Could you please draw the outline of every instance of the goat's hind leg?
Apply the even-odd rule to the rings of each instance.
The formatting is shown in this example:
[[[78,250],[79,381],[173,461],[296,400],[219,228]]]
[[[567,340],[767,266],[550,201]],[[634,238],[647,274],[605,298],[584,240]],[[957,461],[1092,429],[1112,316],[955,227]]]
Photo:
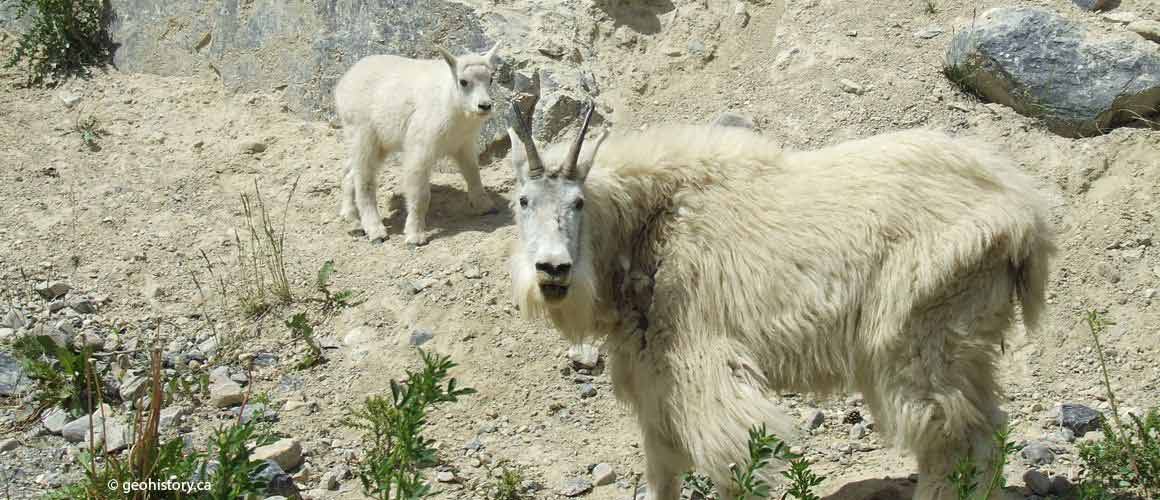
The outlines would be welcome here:
[[[340,192],[341,203],[339,213],[340,219],[346,221],[359,221],[359,214],[356,202],[355,185],[356,181],[353,165],[353,160],[348,160],[345,165],[341,182],[341,194]]]
[[[973,478],[982,492],[992,482],[992,466],[997,447],[993,436],[1005,418],[1000,410],[996,368],[1001,336],[1010,324],[1010,290],[1000,290],[1005,277],[986,276],[990,284],[974,281],[975,291],[967,294],[980,303],[962,304],[960,299],[934,309],[923,317],[912,318],[911,323],[900,335],[896,344],[884,358],[897,360],[900,365],[876,367],[881,371],[873,376],[875,382],[867,399],[882,428],[897,444],[914,452],[918,463],[920,476],[914,500],[949,500],[958,498],[949,478],[961,460],[972,460],[978,475]]]
[[[372,242],[381,242],[386,240],[388,236],[379,211],[377,198],[378,174],[383,162],[384,155],[373,128],[364,126],[352,130],[349,137],[351,158],[347,178],[344,182],[344,197],[349,191],[353,191],[355,205],[362,229]],[[347,208],[344,201],[344,214]]]

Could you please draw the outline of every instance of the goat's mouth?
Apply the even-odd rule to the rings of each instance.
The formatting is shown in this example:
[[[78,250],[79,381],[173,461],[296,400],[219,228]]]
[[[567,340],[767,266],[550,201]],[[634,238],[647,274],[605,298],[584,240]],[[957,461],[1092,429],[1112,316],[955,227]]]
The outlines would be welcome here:
[[[563,299],[567,295],[568,289],[568,285],[545,283],[539,285],[541,293],[547,302],[557,302]]]

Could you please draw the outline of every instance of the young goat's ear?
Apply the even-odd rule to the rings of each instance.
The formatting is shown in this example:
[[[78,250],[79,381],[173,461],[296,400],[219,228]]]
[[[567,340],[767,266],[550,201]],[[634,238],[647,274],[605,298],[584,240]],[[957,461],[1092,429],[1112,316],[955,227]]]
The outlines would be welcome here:
[[[498,49],[502,43],[497,41],[496,43],[485,55],[488,65],[494,68],[499,65]]]
[[[523,184],[527,177],[527,153],[524,145],[512,128],[508,128],[508,133],[511,144],[511,155],[510,160],[514,176],[519,184]]]
[[[578,179],[583,182],[594,164],[594,160],[597,153],[603,142],[609,134],[609,130],[605,127],[596,138],[587,140],[582,148],[577,163],[576,169]]]
[[[452,73],[453,77],[457,77],[457,62],[456,58],[452,55],[445,49],[441,46],[437,45],[435,47],[448,65]]]

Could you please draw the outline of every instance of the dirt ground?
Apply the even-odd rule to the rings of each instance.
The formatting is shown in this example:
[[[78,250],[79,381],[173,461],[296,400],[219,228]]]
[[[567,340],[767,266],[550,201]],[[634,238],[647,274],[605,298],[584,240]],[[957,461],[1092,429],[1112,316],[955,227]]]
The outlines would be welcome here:
[[[595,397],[583,398],[564,354],[568,347],[551,328],[522,321],[508,297],[507,253],[515,232],[507,200],[514,181],[504,161],[484,167],[484,185],[502,208],[495,215],[469,216],[464,182],[447,167],[434,175],[429,244],[415,249],[403,244],[398,162],[392,158],[381,179],[380,203],[391,206],[388,241],[379,246],[347,233],[353,225],[337,220],[340,170],[346,157],[340,131],[323,122],[305,122],[287,113],[277,91],[228,96],[212,72],[177,78],[110,72],[54,89],[24,88],[21,75],[6,70],[0,79],[0,269],[8,300],[22,300],[22,287],[41,279],[65,279],[77,290],[110,298],[93,321],[131,325],[125,338],[155,334],[137,327],[159,318],[161,345],[201,342],[213,335],[211,324],[242,353],[272,353],[278,361],[254,372],[254,391],[268,393],[275,409],[294,399],[308,403],[281,410],[275,429],[302,440],[312,472],[298,484],[319,498],[361,498],[358,479],[345,479],[339,492],[317,491],[320,474],[360,449],[358,433],[338,425],[354,406],[417,363],[408,339],[421,328],[434,334],[424,348],[447,354],[459,364],[453,375],[479,393],[436,410],[429,432],[461,482],[443,485],[438,498],[481,498],[493,463],[508,460],[543,487],[534,498],[556,498],[567,479],[588,476],[591,464],[610,463],[620,480],[586,494],[585,499],[628,499],[644,464],[633,416],[613,398],[607,374],[594,374]],[[1080,140],[1060,138],[1002,106],[981,103],[954,88],[939,72],[952,29],[999,1],[925,9],[926,2],[826,0],[746,2],[748,21],[743,28],[731,2],[658,1],[575,7],[578,24],[595,26],[598,58],[586,62],[596,75],[616,127],[636,128],[663,121],[706,122],[725,109],[751,116],[761,131],[793,149],[809,149],[892,130],[924,126],[982,138],[1008,152],[1050,198],[1061,251],[1053,269],[1045,331],[1013,336],[1001,367],[1016,441],[1047,439],[1049,409],[1063,402],[1108,409],[1082,312],[1099,308],[1116,321],[1104,340],[1113,387],[1124,408],[1160,406],[1160,219],[1160,132],[1120,128],[1104,136]],[[284,306],[254,321],[220,305],[237,303],[234,289],[219,297],[201,255],[204,251],[217,273],[231,279],[237,273],[234,231],[245,227],[240,196],[259,185],[265,204],[279,218],[296,178],[300,181],[285,214],[287,267],[298,296],[310,295],[314,274],[326,259],[335,262],[334,289],[354,289],[366,302],[325,316],[309,305]],[[914,459],[882,445],[876,432],[853,440],[843,415],[859,408],[856,396],[817,400],[802,395],[785,401],[804,415],[820,407],[826,422],[800,444],[826,479],[821,488],[831,498],[894,498],[909,489]],[[9,487],[13,498],[33,497],[45,489],[35,478],[48,471],[78,477],[63,438],[37,434],[3,457],[24,471]],[[298,372],[290,364],[299,351],[282,322],[290,313],[309,308],[330,362]],[[188,428],[199,440],[229,412],[201,406],[193,411]],[[80,115],[100,121],[99,151],[91,151],[72,130]],[[1017,3],[1045,5],[1104,30],[1115,29],[1064,0]],[[1073,444],[1057,443],[1061,453],[1045,470],[1067,476],[1079,472]],[[1156,18],[1160,13],[1156,1],[1124,0],[1118,9]],[[1006,473],[1017,488],[1027,467],[1018,457]],[[913,34],[931,25],[946,32],[929,40]],[[479,9],[516,9],[510,2],[483,2]],[[842,90],[843,78],[863,87],[861,95]],[[245,151],[255,141],[267,146],[261,153]],[[70,108],[61,97],[80,97]],[[464,449],[477,438],[480,451]]]

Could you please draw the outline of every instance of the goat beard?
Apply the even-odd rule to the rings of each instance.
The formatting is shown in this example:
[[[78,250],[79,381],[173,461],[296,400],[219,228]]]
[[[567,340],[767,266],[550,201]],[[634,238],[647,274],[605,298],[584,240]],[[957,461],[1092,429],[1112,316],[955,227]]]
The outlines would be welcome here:
[[[592,339],[601,335],[596,328],[595,320],[597,312],[598,299],[596,277],[591,265],[586,261],[573,268],[572,275],[566,295],[561,299],[548,302],[543,295],[533,266],[528,262],[519,250],[513,252],[510,264],[513,287],[513,301],[517,306],[525,319],[549,323],[556,328],[565,339],[577,343]]]

